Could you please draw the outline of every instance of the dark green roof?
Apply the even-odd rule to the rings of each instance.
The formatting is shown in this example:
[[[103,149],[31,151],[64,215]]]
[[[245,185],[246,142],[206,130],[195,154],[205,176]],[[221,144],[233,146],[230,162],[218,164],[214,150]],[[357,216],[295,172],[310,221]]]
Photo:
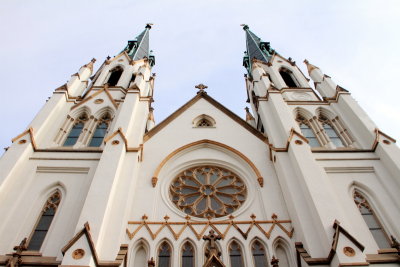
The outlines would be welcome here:
[[[149,49],[149,30],[151,29],[151,25],[147,24],[145,29],[142,33],[137,36],[135,40],[130,40],[124,50],[125,51],[126,51],[132,60],[139,60],[144,58],[148,58],[152,67],[155,63],[155,59],[153,55],[151,55],[151,51]]]
[[[243,64],[246,68],[247,69],[249,74],[251,74],[251,71],[252,59],[256,59],[261,61],[268,62],[270,59],[274,51],[271,49],[270,44],[269,42],[264,42],[257,36],[252,32],[250,31],[248,26],[244,24],[243,29],[245,30],[246,34],[246,50],[243,62]]]

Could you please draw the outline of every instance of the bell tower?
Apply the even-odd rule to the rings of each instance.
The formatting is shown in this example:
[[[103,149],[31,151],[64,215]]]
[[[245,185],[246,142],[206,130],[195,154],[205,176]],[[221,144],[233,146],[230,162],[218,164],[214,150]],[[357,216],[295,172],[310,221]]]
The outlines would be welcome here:
[[[359,213],[355,207],[360,207],[360,200],[355,200],[359,191],[383,192],[397,199],[394,188],[386,189],[387,183],[399,185],[399,148],[394,144],[395,140],[379,130],[346,89],[334,83],[331,78],[306,60],[304,62],[316,89],[311,88],[310,81],[297,66],[293,59],[284,57],[271,47],[270,42],[264,42],[251,31],[247,25],[242,25],[246,35],[246,49],[243,64],[247,72],[245,76],[248,99],[256,121],[256,128],[268,137],[268,152],[276,170],[289,212],[297,233],[297,252],[303,263],[310,264],[312,260],[306,257],[327,259],[325,264],[330,264],[333,258],[326,257],[332,249],[332,243],[336,237],[333,229],[341,227],[365,245],[365,253],[380,255],[377,248],[389,248],[391,243],[390,236],[397,235],[399,229],[393,226],[373,228],[368,220],[362,221],[363,213]],[[370,169],[371,181],[361,180],[365,169]],[[344,263],[352,261],[337,252],[338,261]],[[385,202],[388,206],[391,202],[375,194],[377,202]],[[390,172],[387,180],[378,182],[380,176],[385,176],[386,171]],[[388,207],[385,212],[398,212]],[[357,222],[362,223],[362,227],[358,227]],[[359,257],[364,260],[366,256]]]

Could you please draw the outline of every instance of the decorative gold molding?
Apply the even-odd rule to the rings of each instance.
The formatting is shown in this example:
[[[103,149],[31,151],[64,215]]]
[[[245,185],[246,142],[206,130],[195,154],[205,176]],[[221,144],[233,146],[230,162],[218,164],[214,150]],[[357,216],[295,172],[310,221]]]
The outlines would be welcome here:
[[[118,105],[112,97],[107,87],[108,86],[105,86],[97,92],[91,95],[84,99],[83,100],[72,107],[71,108],[72,111],[74,109],[85,103],[94,98],[98,95],[104,91],[112,103],[113,105],[117,110],[118,106]]]
[[[391,142],[396,143],[396,140],[388,135],[384,133],[377,128],[373,131],[375,131],[375,138],[374,142],[372,146],[372,150],[374,150],[375,151],[377,146],[380,141],[381,143],[380,137],[381,135],[385,137],[385,138],[390,140]],[[384,143],[387,144],[387,142]],[[384,139],[383,141],[385,141]]]
[[[260,172],[259,171],[253,162],[242,153],[239,151],[225,144],[210,140],[206,139],[205,139],[190,143],[179,148],[175,150],[165,157],[162,161],[157,167],[155,171],[152,179],[157,178],[158,180],[158,176],[163,166],[174,156],[178,153],[188,148],[202,144],[210,144],[224,148],[234,153],[244,160],[252,169],[256,175],[259,183],[262,188],[263,186],[263,179]],[[260,183],[260,179],[261,177],[261,181]]]
[[[11,140],[13,143],[17,140],[24,136],[24,135],[29,134],[31,143],[34,150],[38,149],[37,148],[34,136],[34,131],[32,127],[30,127],[30,128],[26,130],[17,136],[15,137]],[[24,143],[26,143],[25,141]]]
[[[124,142],[126,152],[138,152],[143,150],[143,144],[142,144],[138,147],[129,147],[128,145],[128,141],[124,133],[123,132],[121,127],[119,127],[116,131],[106,137],[103,142],[104,142],[105,145],[107,142],[118,134],[119,134]]]
[[[257,220],[255,215],[251,215],[251,220],[245,221],[234,221],[232,216],[229,220],[219,221],[214,221],[210,220],[201,222],[191,221],[191,217],[187,216],[185,221],[172,222],[168,221],[169,217],[167,216],[164,217],[165,221],[151,222],[153,221],[147,221],[148,218],[145,214],[142,218],[142,221],[129,221],[127,225],[133,225],[137,227],[131,232],[127,227],[126,232],[131,241],[142,228],[146,229],[152,238],[154,240],[163,229],[168,229],[177,241],[181,237],[186,228],[190,229],[199,241],[203,237],[204,233],[210,228],[220,235],[224,239],[231,228],[236,229],[242,237],[246,239],[251,231],[256,228],[258,229],[269,239],[273,230],[278,226],[290,239],[293,235],[294,229],[291,227],[286,227],[282,224],[291,224],[291,220],[277,220],[277,216],[274,214],[271,220]],[[248,226],[246,231],[242,230],[243,226]],[[149,226],[159,226],[153,230]],[[196,230],[195,226],[201,226]],[[269,228],[265,227],[271,225]],[[172,226],[178,226],[177,228]]]
[[[99,259],[96,248],[93,241],[90,231],[90,227],[88,222],[84,223],[84,228],[77,233],[61,250],[63,257],[67,251],[68,251],[84,234],[86,238],[95,264],[95,266],[102,266],[107,267],[105,266],[114,267],[120,267],[122,263],[124,263],[124,267],[126,267],[127,262],[128,246],[127,244],[121,244],[120,249],[114,261],[103,261]]]

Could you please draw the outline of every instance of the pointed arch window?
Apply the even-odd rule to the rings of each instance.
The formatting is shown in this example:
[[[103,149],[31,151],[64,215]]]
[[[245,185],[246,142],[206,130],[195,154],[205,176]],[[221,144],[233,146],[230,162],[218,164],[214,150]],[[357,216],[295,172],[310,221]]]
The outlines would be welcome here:
[[[110,75],[108,80],[107,82],[109,86],[116,86],[123,72],[123,69],[120,67],[116,67],[110,71]]]
[[[61,200],[61,193],[57,190],[48,198],[43,208],[38,221],[32,234],[29,240],[28,246],[28,250],[39,251],[43,243],[55,215]]]
[[[89,119],[85,113],[78,118],[70,131],[65,141],[64,142],[63,146],[71,146],[75,145],[77,141],[83,130],[85,122]]]
[[[339,135],[334,128],[330,120],[325,117],[321,116],[320,115],[319,121],[320,121],[325,132],[328,137],[333,144],[337,147],[343,147],[345,146],[342,140]]]
[[[236,241],[232,241],[229,247],[229,253],[231,265],[231,267],[244,267],[244,265],[241,247],[240,246]]]
[[[313,130],[310,126],[310,123],[304,118],[300,116],[298,116],[297,119],[301,131],[304,137],[306,137],[309,142],[309,145],[312,147],[319,147],[320,145],[316,136]]]
[[[183,245],[182,250],[182,267],[192,267],[196,266],[194,264],[194,249],[191,243],[189,242],[187,242]]]
[[[160,246],[158,250],[158,267],[171,267],[171,252],[172,250],[170,245],[165,241],[160,245]]]
[[[268,266],[266,254],[264,246],[257,240],[254,242],[253,243],[251,247],[254,261],[254,266],[257,267],[264,267]]]
[[[289,70],[285,68],[283,68],[279,70],[279,72],[287,87],[299,87],[293,76],[293,73]]]
[[[90,147],[100,147],[105,136],[107,132],[108,127],[111,120],[111,116],[108,114],[107,114],[103,116],[103,117],[98,123],[94,132],[91,140],[89,144]]]
[[[288,256],[288,252],[284,245],[280,244],[276,247],[275,252],[276,257],[279,261],[279,266],[285,266],[290,267],[289,257]]]
[[[358,191],[356,190],[353,195],[354,200],[363,218],[367,225],[377,244],[380,249],[386,248],[390,248],[390,244],[388,236],[382,227],[382,226],[375,214],[375,213],[365,197]]]

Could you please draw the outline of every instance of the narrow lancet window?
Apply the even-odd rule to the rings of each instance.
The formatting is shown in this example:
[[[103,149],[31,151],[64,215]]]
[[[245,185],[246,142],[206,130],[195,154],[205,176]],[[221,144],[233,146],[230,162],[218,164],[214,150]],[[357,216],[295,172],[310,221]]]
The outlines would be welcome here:
[[[244,267],[242,252],[240,246],[237,242],[233,241],[230,245],[229,248],[229,253],[230,257],[231,267]]]
[[[191,243],[187,242],[183,245],[182,250],[182,267],[194,267],[194,249]]]
[[[388,236],[382,227],[379,221],[370,205],[363,195],[359,191],[355,191],[353,195],[354,200],[363,218],[367,225],[377,244],[380,249],[390,248],[390,244],[389,241]]]
[[[254,266],[257,267],[264,267],[268,266],[265,250],[264,246],[257,240],[254,242],[253,243],[251,249],[252,249],[252,253],[254,260]]]
[[[84,127],[84,123],[88,120],[87,116],[84,114],[78,118],[76,122],[73,126],[66,139],[63,145],[64,146],[71,146],[75,145]]]
[[[276,257],[279,261],[279,266],[285,266],[290,267],[289,260],[289,258],[286,250],[282,245],[278,245],[276,248],[275,253],[276,253]]]
[[[28,246],[28,250],[39,251],[43,243],[51,224],[53,219],[55,215],[61,199],[61,193],[57,190],[48,198],[33,232],[30,238]]]
[[[300,130],[304,137],[306,137],[309,142],[309,145],[312,147],[319,147],[320,145],[315,134],[313,130],[310,126],[310,122],[300,115],[298,115],[296,120],[299,124]]]
[[[98,123],[96,128],[94,132],[91,140],[89,146],[92,147],[100,147],[105,136],[107,132],[108,127],[111,120],[111,118],[109,114],[106,114]]]
[[[299,87],[292,76],[293,75],[289,70],[285,69],[281,69],[279,72],[287,87]]]
[[[323,128],[330,140],[336,147],[344,147],[344,145],[341,139],[337,133],[330,124],[326,122],[322,122]]]
[[[170,245],[166,242],[163,242],[160,246],[158,252],[158,267],[171,267],[171,249]]]
[[[108,83],[109,86],[116,86],[123,72],[123,69],[121,67],[117,67],[110,71],[111,73],[107,83]]]

